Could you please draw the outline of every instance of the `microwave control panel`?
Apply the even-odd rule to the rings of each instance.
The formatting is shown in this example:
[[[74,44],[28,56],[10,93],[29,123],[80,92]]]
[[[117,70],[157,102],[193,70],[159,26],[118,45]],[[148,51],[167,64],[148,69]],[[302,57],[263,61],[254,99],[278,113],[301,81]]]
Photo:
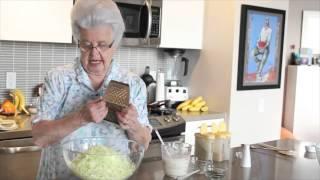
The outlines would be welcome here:
[[[160,36],[160,19],[161,15],[160,8],[158,7],[152,7],[152,21],[151,32],[150,37],[152,37],[156,38]]]

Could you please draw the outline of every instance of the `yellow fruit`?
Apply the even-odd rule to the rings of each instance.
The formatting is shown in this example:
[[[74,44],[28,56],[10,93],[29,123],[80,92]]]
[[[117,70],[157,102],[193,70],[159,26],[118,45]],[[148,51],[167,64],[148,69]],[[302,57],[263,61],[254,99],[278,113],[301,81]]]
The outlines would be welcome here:
[[[199,109],[203,112],[207,112],[208,110],[208,106],[204,106]]]
[[[200,134],[203,135],[207,134],[207,124],[206,123],[202,123],[200,129]]]
[[[200,111],[200,108],[202,107],[196,106],[192,106],[189,108],[187,109],[192,112],[196,112]]]
[[[18,100],[19,102],[18,109],[21,113],[22,111],[25,112],[28,116],[29,114],[29,113],[25,108],[25,97],[24,93],[20,90],[18,89],[14,89],[16,90],[12,90],[14,91],[12,92],[14,96],[17,96],[19,100]]]
[[[196,107],[200,107],[200,108],[204,106],[205,104],[206,106],[206,102],[203,100],[199,101],[197,104],[193,105]]]
[[[210,131],[214,134],[216,134],[218,131],[218,127],[216,123],[214,121],[211,126],[211,130],[213,131]]]
[[[189,105],[191,102],[190,98],[189,100],[187,100],[177,106],[176,110],[182,110],[183,107]]]
[[[187,106],[182,107],[181,111],[182,109],[182,111],[186,111],[193,106],[189,105],[185,105]]]
[[[204,97],[200,96],[196,98],[191,102],[192,107],[193,106],[196,105],[198,103],[204,99],[202,98]]]

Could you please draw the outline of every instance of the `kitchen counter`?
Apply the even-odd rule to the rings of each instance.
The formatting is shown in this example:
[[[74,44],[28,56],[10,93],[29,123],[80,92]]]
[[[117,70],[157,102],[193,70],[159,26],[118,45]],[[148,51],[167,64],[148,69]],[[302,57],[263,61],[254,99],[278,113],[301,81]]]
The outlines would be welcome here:
[[[202,120],[219,119],[225,119],[226,114],[225,113],[209,111],[207,112],[197,112],[181,111],[177,111],[177,115],[179,115],[186,121],[195,121]]]
[[[31,116],[23,115],[19,115],[16,117],[9,116],[9,117],[4,116],[0,116],[1,118],[5,120],[7,119],[11,119],[15,120],[19,128],[14,130],[6,131],[0,131],[0,140],[12,139],[19,138],[31,137],[32,136],[31,129]]]
[[[240,160],[234,157],[235,152],[239,152],[241,148],[232,148],[232,160],[214,164],[217,166],[228,168],[224,177],[217,179],[230,180],[252,180],[256,179],[263,180],[320,180],[320,166],[315,158],[308,159],[305,153],[305,145],[310,144],[310,143],[293,140],[280,140],[276,141],[268,142],[268,144],[282,148],[294,149],[297,153],[296,157],[282,155],[270,150],[258,149],[251,149],[252,168],[244,168],[240,167]],[[151,144],[150,148],[146,153],[148,158],[145,158],[137,171],[129,180],[157,180],[172,179],[172,178],[165,176],[160,155],[160,144]],[[190,180],[201,180],[208,179],[204,174],[196,174],[188,178]],[[152,152],[153,157],[148,156]]]

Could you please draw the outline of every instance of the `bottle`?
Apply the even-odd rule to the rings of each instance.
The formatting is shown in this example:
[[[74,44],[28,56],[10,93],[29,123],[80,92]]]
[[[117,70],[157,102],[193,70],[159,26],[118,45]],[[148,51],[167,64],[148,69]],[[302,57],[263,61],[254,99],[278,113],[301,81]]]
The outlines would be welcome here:
[[[251,160],[250,145],[248,144],[242,144],[242,156],[241,163],[241,167],[247,168],[251,167]]]

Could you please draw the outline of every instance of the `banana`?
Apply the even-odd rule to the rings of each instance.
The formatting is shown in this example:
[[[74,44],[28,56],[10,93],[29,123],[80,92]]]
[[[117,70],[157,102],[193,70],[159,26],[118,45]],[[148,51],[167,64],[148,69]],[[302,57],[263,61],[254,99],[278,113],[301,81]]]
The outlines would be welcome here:
[[[208,110],[208,106],[204,106],[199,109],[203,112],[207,112]]]
[[[196,98],[191,102],[192,107],[193,106],[196,105],[198,103],[204,99],[202,98],[204,97],[200,96]]]
[[[18,114],[19,113],[21,112],[18,112],[18,108],[20,103],[20,99],[19,98],[15,93],[11,92],[9,94],[13,99],[13,103],[15,107],[15,112],[14,116],[16,117]]]
[[[202,107],[198,106],[193,106],[187,109],[192,112],[196,112],[200,111],[200,108]]]
[[[19,89],[17,89],[13,90],[14,97],[15,96],[17,96],[17,100],[18,98],[19,100],[18,99],[19,103],[17,107],[20,112],[22,112],[22,111],[26,113],[27,115],[31,114],[25,109],[25,96],[23,92]]]
[[[181,111],[182,109],[182,111],[186,111],[193,106],[189,105],[185,105],[187,106],[182,107]]]
[[[194,107],[199,107],[200,108],[204,106],[205,104],[206,106],[206,102],[203,100],[201,100],[201,101],[194,105]],[[200,109],[199,108],[199,110],[200,110]]]
[[[182,110],[183,107],[189,105],[191,102],[190,98],[189,100],[187,100],[177,106],[176,110]]]

